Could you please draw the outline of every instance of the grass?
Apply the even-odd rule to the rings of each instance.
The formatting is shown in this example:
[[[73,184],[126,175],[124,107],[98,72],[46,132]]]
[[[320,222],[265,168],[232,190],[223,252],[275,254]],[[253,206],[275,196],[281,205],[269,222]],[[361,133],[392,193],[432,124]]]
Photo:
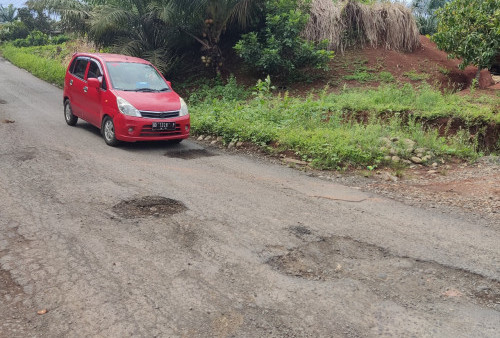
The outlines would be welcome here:
[[[61,45],[54,45],[31,47],[25,47],[19,48],[15,47],[10,44],[3,44],[0,49],[4,58],[5,58],[15,65],[28,71],[37,77],[54,84],[62,88],[64,84],[64,79],[66,68],[62,63],[63,58],[66,56],[63,52],[65,44]]]
[[[413,156],[403,141],[393,142],[388,148],[385,139],[412,140],[417,148],[425,148],[434,158],[451,156],[472,159],[478,156],[477,142],[471,142],[471,135],[464,131],[446,138],[439,136],[437,131],[426,128],[419,120],[422,116],[428,119],[445,116],[459,116],[465,120],[500,123],[494,100],[486,98],[477,99],[443,94],[427,85],[416,88],[408,84],[402,86],[386,85],[372,89],[347,89],[339,93],[330,93],[326,90],[320,93],[314,93],[305,98],[294,98],[287,95],[273,96],[268,92],[259,92],[246,100],[240,97],[241,92],[233,88],[237,86],[234,80],[222,90],[209,86],[211,90],[237,93],[235,97],[229,95],[201,100],[205,95],[198,89],[189,100],[193,131],[198,134],[208,134],[222,136],[226,143],[236,140],[251,142],[272,151],[293,150],[297,156],[310,162],[312,166],[319,168],[332,168],[380,166],[388,163],[384,158],[392,151],[404,159]],[[364,116],[365,121],[357,122],[358,116]]]
[[[403,73],[403,75],[413,81],[421,81],[426,80],[429,78],[429,74],[423,73],[417,73],[415,70],[411,70],[411,71]]]

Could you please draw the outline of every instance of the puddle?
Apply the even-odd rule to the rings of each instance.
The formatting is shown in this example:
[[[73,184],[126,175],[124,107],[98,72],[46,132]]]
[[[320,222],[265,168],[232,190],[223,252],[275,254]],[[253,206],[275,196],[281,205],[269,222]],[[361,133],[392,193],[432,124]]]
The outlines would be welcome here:
[[[168,152],[164,154],[164,156],[172,158],[177,158],[189,160],[194,159],[205,157],[210,157],[215,156],[217,155],[205,149],[186,149],[184,150],[173,150]]]
[[[276,270],[285,275],[315,281],[323,281],[348,278],[360,281],[381,297],[389,298],[396,302],[405,306],[412,306],[419,303],[425,303],[430,306],[434,302],[450,301],[471,302],[500,310],[500,282],[471,272],[429,261],[423,261],[395,255],[383,248],[346,237],[333,236],[329,237],[323,237],[315,236],[313,232],[304,226],[294,226],[286,229],[292,234],[302,239],[315,238],[310,241],[305,240],[304,244],[267,259],[266,263]],[[461,297],[450,297],[446,291],[457,290]]]
[[[115,213],[125,218],[133,218],[151,216],[159,217],[168,216],[185,211],[188,208],[181,202],[176,200],[158,196],[146,196],[140,198],[122,201],[112,208]]]

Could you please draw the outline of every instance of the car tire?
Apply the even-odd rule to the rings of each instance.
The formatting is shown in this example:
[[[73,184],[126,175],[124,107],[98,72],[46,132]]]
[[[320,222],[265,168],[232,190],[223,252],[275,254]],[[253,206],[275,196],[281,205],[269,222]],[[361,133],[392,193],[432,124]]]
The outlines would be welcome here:
[[[75,126],[78,120],[78,117],[74,115],[73,116],[71,105],[69,100],[67,98],[64,102],[64,115],[66,123],[71,126]]]
[[[114,124],[112,119],[108,116],[106,116],[103,120],[102,125],[101,132],[102,130],[102,135],[107,145],[112,146],[117,146],[120,142],[116,139],[115,130]]]
[[[178,144],[182,142],[184,140],[182,139],[176,139],[172,140],[169,140],[168,143],[173,144]]]

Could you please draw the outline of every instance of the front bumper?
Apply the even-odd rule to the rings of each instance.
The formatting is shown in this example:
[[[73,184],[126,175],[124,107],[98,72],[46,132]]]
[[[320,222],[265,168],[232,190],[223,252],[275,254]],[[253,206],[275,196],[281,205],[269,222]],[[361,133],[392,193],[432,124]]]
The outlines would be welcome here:
[[[190,129],[190,115],[166,119],[154,119],[128,116],[121,114],[116,114],[113,120],[114,121],[116,138],[121,141],[131,142],[142,141],[168,140],[185,139],[189,137]],[[152,122],[176,122],[176,129],[171,131],[152,131]]]

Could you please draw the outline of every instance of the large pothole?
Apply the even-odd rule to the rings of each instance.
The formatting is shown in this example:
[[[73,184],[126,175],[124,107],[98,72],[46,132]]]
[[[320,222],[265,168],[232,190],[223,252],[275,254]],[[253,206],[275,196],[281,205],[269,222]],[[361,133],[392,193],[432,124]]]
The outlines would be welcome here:
[[[304,244],[300,246],[289,250],[283,254],[270,257],[266,262],[273,268],[286,275],[316,281],[323,281],[347,278],[357,280],[368,286],[375,293],[384,298],[388,298],[405,306],[414,306],[426,304],[431,307],[432,303],[448,300],[470,302],[493,308],[500,312],[500,282],[471,272],[433,262],[398,256],[383,248],[349,238],[337,236],[325,237],[316,236],[314,240],[307,240],[314,237],[314,233],[305,227],[301,226],[286,229],[291,233],[304,240]]]
[[[113,207],[113,211],[117,214],[125,218],[132,218],[152,216],[159,217],[168,216],[185,211],[187,208],[182,202],[172,199],[160,196],[146,196],[143,197],[122,201]]]

